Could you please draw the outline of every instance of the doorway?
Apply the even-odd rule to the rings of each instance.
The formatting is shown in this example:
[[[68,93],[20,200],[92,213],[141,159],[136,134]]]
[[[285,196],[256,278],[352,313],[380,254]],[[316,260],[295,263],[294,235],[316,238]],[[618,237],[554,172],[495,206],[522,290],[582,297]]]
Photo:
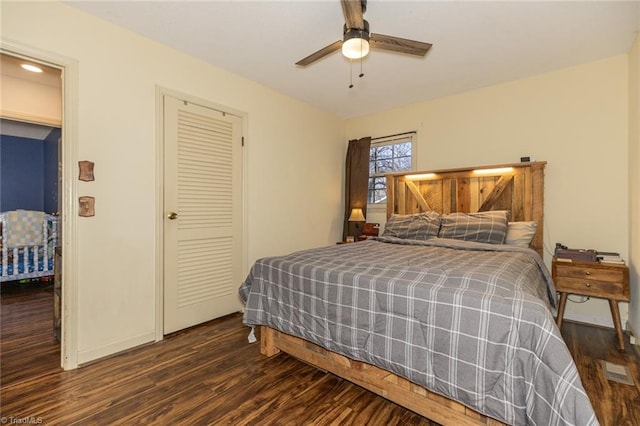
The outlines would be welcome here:
[[[61,277],[60,262],[55,260],[55,253],[60,253],[61,239],[59,220],[62,206],[59,197],[62,181],[61,168],[62,84],[62,70],[28,58],[10,55],[3,52],[0,57],[2,72],[2,99],[0,147],[0,213],[2,217],[2,277],[0,287],[2,294],[2,373],[3,384],[45,372],[59,370],[61,366]]]
[[[62,100],[62,119],[58,119],[61,131],[58,173],[61,177],[59,187],[64,186],[64,191],[58,191],[58,199],[61,206],[59,220],[60,227],[59,232],[60,245],[64,253],[60,263],[62,297],[61,306],[61,338],[57,368],[61,366],[66,370],[77,368],[77,267],[76,263],[77,241],[75,230],[77,229],[77,193],[77,169],[72,166],[77,165],[78,105],[78,61],[55,53],[3,39],[0,54],[46,66],[59,70],[61,87],[58,93]],[[5,111],[6,100],[4,96],[8,93],[3,86],[2,93],[3,98],[1,116],[19,121],[36,122],[30,114],[22,114],[18,111]]]

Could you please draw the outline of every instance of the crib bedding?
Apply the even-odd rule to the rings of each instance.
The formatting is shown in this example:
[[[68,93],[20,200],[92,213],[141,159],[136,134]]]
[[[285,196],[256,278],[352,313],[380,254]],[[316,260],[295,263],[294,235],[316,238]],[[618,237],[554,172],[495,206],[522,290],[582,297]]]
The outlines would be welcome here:
[[[3,240],[3,244],[10,248],[30,246],[41,244],[43,240],[43,226],[46,215],[43,211],[21,210],[16,210],[3,213],[3,222],[7,226],[2,228],[7,230],[6,236]]]
[[[6,268],[7,272],[7,276],[3,276],[4,265],[0,263],[0,281],[13,280],[17,279],[13,276],[20,275],[21,279],[31,278],[43,276],[43,272],[49,275],[53,275],[54,267],[54,262],[53,258],[49,258],[46,262],[40,257],[36,263],[34,259],[33,251],[30,251],[27,259],[26,268],[25,269],[24,255],[21,251],[18,257],[17,270],[11,258],[7,263]],[[45,262],[47,266],[45,267]]]
[[[367,241],[308,250],[285,256],[260,259],[255,263],[239,292],[246,305],[243,322],[249,326],[264,325],[304,339],[351,358],[378,366],[505,423],[549,425],[564,424],[597,425],[597,420],[582,385],[572,358],[555,324],[550,308],[555,302],[555,290],[548,271],[537,253],[527,248],[443,239],[420,241],[386,237],[379,237]]]
[[[20,210],[0,212],[0,244],[1,250],[0,261],[0,282],[14,281],[26,279],[46,277],[54,275],[54,251],[57,244],[57,231],[58,217],[40,211]]]

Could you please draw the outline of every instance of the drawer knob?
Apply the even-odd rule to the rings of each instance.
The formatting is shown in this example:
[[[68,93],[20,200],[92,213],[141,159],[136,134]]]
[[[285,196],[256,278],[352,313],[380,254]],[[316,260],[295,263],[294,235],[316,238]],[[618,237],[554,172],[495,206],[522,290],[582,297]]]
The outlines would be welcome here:
[[[585,274],[587,275],[591,275],[591,272],[590,271],[586,271]]]
[[[591,283],[587,282],[586,285],[586,287],[591,287]]]

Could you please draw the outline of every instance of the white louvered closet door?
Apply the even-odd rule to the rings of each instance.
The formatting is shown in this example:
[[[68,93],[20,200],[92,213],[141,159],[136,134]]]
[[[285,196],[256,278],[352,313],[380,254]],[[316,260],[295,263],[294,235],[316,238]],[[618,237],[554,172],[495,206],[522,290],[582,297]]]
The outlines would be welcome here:
[[[241,282],[241,167],[242,161],[241,118],[165,96],[164,101],[165,187],[164,252],[164,333],[166,334],[240,310],[237,290]]]

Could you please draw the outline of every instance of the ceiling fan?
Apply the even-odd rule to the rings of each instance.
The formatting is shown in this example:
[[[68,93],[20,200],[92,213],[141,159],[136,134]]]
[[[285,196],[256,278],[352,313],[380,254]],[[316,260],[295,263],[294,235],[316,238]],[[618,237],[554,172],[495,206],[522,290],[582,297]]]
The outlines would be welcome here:
[[[343,55],[350,59],[359,59],[365,57],[369,52],[370,48],[386,50],[419,56],[424,56],[433,44],[380,34],[370,33],[368,22],[362,17],[366,11],[367,0],[341,0],[345,21],[343,33],[343,40],[339,40],[327,46],[296,62],[300,66],[306,66],[342,48]]]

